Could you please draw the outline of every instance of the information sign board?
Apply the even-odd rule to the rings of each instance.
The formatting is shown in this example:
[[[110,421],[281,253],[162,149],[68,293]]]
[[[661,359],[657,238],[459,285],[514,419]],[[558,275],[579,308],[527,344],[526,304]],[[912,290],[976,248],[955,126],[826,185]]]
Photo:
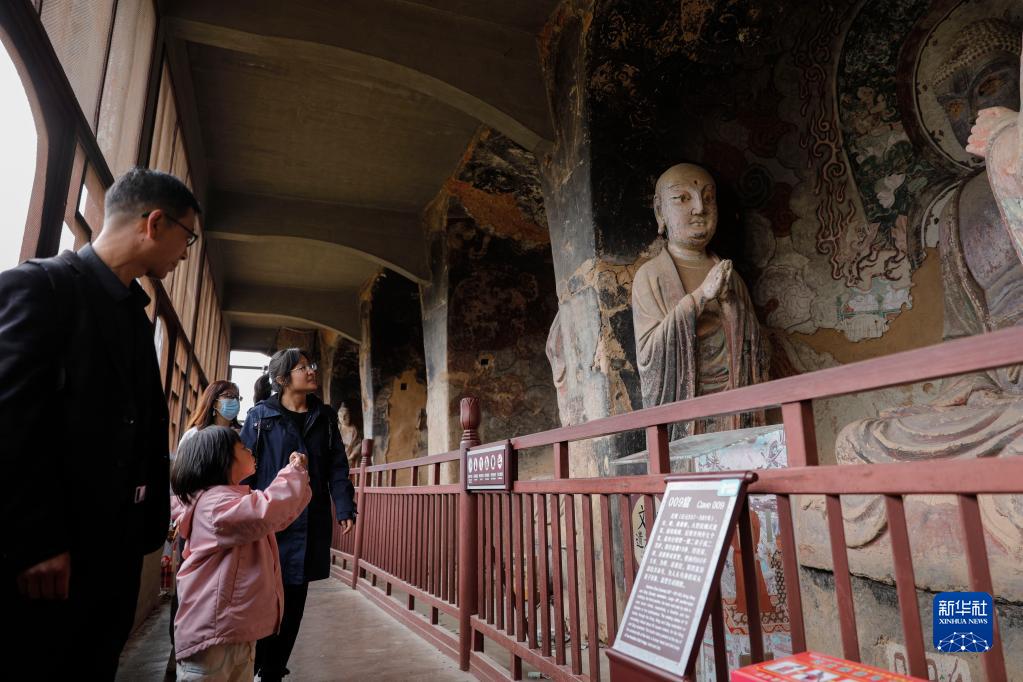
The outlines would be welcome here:
[[[746,478],[701,478],[695,480],[673,481],[668,483],[626,607],[610,657],[614,671],[617,653],[644,664],[642,668],[654,668],[681,678],[688,666],[701,639],[706,622],[708,598],[719,580],[727,546],[745,494]],[[633,675],[616,676],[611,679],[627,679]]]
[[[510,490],[513,478],[512,471],[512,465],[513,455],[510,440],[503,444],[467,449],[464,456],[465,485],[467,490]]]

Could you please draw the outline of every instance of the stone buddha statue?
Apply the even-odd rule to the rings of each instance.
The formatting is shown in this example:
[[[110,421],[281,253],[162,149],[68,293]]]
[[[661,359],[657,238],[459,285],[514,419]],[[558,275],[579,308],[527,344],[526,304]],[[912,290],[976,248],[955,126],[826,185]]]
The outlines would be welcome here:
[[[1023,100],[1018,111],[1002,106],[998,106],[982,109],[977,116],[977,121],[972,130],[965,150],[986,159],[986,172],[1004,224],[1008,230],[1019,259],[1023,263],[1023,155]],[[1023,63],[1020,73],[1023,82]]]
[[[768,351],[746,287],[729,262],[706,250],[717,228],[718,213],[715,182],[706,170],[693,164],[680,164],[665,170],[656,183],[654,210],[659,232],[667,238],[666,248],[638,269],[632,288],[632,303],[637,358],[644,407],[651,407],[768,380]],[[734,429],[763,424],[763,414],[742,414],[671,425],[670,440],[696,433]]]
[[[1019,366],[946,379],[936,399],[929,404],[885,411],[877,418],[854,422],[840,431],[836,443],[836,459],[843,464],[1013,455],[1023,453],[1023,374]],[[964,180],[956,188],[941,217],[939,249],[945,300],[944,339],[955,339],[1013,326],[1023,322],[1023,266],[1004,217],[1020,209],[1019,171],[1004,176],[1001,207],[992,190],[991,166]],[[982,115],[972,145],[968,145],[971,128],[981,108],[1019,106],[1020,30],[1001,20],[982,20],[969,25],[961,31],[930,85],[947,115],[958,142],[969,152],[991,152],[990,140],[1007,130],[1006,117],[1015,125],[1019,113],[1003,108]],[[886,522],[883,504],[878,497],[843,497],[848,546],[865,546],[884,532]],[[1019,545],[1023,525],[1023,508],[1016,497],[998,496],[981,500],[986,529],[1007,546]],[[1019,138],[1016,132],[1015,147],[1018,156]]]
[[[358,429],[352,422],[350,411],[346,404],[342,403],[339,407],[338,412],[338,416],[340,428],[341,438],[344,445],[350,468],[354,470],[360,463],[362,437]]]

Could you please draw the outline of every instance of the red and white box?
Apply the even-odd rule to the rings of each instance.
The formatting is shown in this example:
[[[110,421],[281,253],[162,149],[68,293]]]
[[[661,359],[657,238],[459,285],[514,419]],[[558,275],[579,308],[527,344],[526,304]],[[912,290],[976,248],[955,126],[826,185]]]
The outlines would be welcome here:
[[[893,673],[882,669],[810,651],[797,654],[740,668],[731,672],[731,682],[918,682],[923,678],[912,677]]]

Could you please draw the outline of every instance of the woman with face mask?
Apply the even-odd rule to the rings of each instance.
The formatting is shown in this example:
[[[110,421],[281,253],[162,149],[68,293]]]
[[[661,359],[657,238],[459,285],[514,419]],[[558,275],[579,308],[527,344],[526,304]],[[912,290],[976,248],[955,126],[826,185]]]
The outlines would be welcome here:
[[[236,418],[240,412],[240,393],[236,384],[225,380],[219,380],[212,383],[204,392],[194,413],[187,424],[188,430],[182,435],[179,446],[200,430],[212,425],[230,427],[238,431],[241,427]]]

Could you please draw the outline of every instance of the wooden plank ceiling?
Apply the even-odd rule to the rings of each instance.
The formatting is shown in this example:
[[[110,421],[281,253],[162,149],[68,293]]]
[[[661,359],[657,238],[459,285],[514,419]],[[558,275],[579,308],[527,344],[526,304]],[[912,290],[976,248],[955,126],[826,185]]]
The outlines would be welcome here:
[[[192,162],[205,165],[208,249],[237,348],[263,345],[277,326],[322,327],[359,341],[357,291],[382,265],[419,282],[428,278],[425,242],[419,215],[450,174],[479,125],[488,125],[532,150],[552,137],[536,39],[557,0],[288,0],[168,0],[161,3],[168,55]]]

